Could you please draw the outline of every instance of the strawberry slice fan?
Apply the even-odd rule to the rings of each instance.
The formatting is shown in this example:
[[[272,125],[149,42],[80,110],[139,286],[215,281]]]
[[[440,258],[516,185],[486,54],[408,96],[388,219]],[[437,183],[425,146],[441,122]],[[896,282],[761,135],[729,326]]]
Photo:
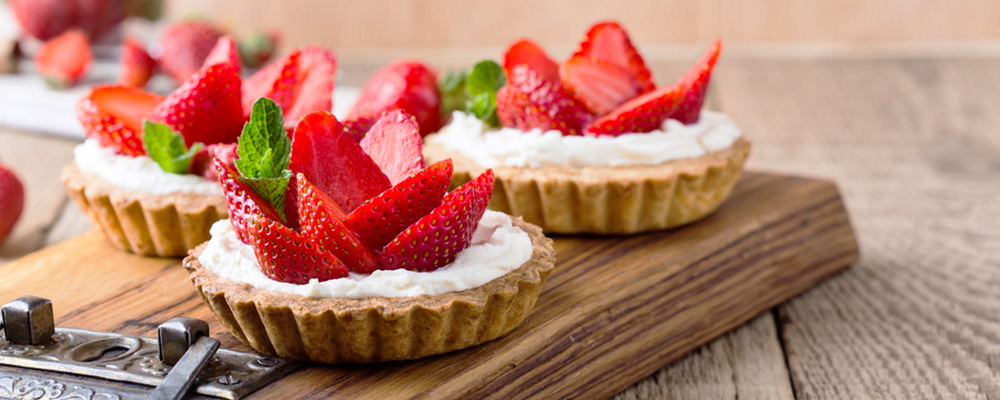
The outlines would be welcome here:
[[[369,274],[376,270],[405,269],[415,271],[432,271],[451,263],[470,243],[493,191],[493,172],[489,170],[470,182],[446,194],[454,167],[450,158],[427,166],[422,157],[420,128],[415,118],[400,110],[390,111],[377,120],[359,143],[331,113],[323,111],[307,114],[296,125],[289,140],[279,102],[263,97],[253,105],[249,120],[239,140],[238,157],[233,163],[215,160],[227,201],[231,223],[239,238],[252,247],[261,271],[272,280],[303,285],[313,279],[322,281],[344,277],[350,272]]]

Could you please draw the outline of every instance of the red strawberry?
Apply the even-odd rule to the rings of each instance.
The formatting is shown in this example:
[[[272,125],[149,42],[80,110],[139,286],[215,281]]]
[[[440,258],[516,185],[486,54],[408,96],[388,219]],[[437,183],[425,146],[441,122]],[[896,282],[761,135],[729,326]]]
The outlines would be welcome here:
[[[302,234],[344,262],[350,270],[362,273],[371,273],[379,266],[374,254],[344,223],[345,213],[329,196],[318,189],[307,180],[303,175],[299,174],[297,180],[297,187],[298,210]]]
[[[271,220],[261,215],[256,215],[250,221],[248,228],[250,243],[262,272],[272,280],[296,284],[306,284],[312,279],[323,281],[347,276],[348,269],[341,260],[292,229],[283,225],[275,220]]]
[[[24,200],[24,188],[22,184],[15,174],[6,166],[0,163],[0,246],[2,244],[19,219],[23,210]]]
[[[36,67],[49,86],[55,88],[65,88],[75,85],[88,70],[92,59],[87,36],[82,31],[74,29],[66,32],[44,43],[39,49],[36,55]]]
[[[297,83],[300,56],[301,52],[298,49],[294,49],[282,59],[261,69],[243,82],[242,91],[242,98],[244,114],[249,117],[253,104],[259,99],[265,97],[270,98],[276,102],[283,111],[290,109],[294,100]]]
[[[227,62],[208,66],[194,75],[165,99],[154,111],[154,119],[170,126],[176,131],[183,135],[188,146],[198,142],[209,144],[234,142],[241,132],[244,120],[240,96],[240,79],[238,67]]]
[[[677,84],[680,86],[684,97],[671,117],[685,124],[690,124],[698,121],[711,76],[712,71],[721,51],[721,41],[717,39],[712,46],[692,68],[689,72],[680,79]]]
[[[141,43],[133,39],[124,39],[122,51],[118,78],[118,82],[123,85],[141,88],[149,81],[153,74],[156,63],[146,51]]]
[[[214,164],[214,160],[217,158],[224,164],[235,170],[235,159],[238,157],[236,152],[237,148],[237,143],[230,143],[226,144],[216,144],[205,146],[194,155],[189,172],[194,175],[198,175],[210,180],[218,180],[218,171]]]
[[[250,237],[248,233],[248,227],[251,220],[255,215],[264,215],[268,220],[280,221],[280,217],[270,204],[254,192],[246,185],[239,180],[240,174],[234,167],[226,164],[219,159],[214,159],[214,164],[226,199],[229,219],[239,238],[245,243],[250,243]]]
[[[349,228],[356,232],[367,247],[374,249],[381,249],[407,227],[440,205],[450,183],[453,167],[451,159],[446,159],[430,166],[366,202],[348,215],[344,221]]]
[[[354,119],[365,117],[376,118],[386,111],[394,109],[401,109],[417,118],[421,134],[425,136],[438,130],[442,126],[441,111],[441,96],[437,86],[435,73],[422,63],[414,60],[399,60],[382,68],[365,84],[357,101],[347,118]]]
[[[389,179],[390,183],[394,185],[402,181],[423,169],[425,165],[422,154],[422,143],[418,125],[414,117],[401,110],[394,110],[386,113],[375,123],[360,142],[361,147]]]
[[[160,41],[163,52],[160,61],[162,68],[179,83],[187,81],[189,77],[199,71],[207,57],[213,49],[222,33],[217,27],[208,22],[195,20],[176,23],[169,26],[163,34]]]
[[[235,42],[230,36],[226,35],[220,37],[212,49],[207,56],[203,64],[202,69],[206,66],[221,63],[229,63],[236,66],[238,72],[240,65],[239,57]]]
[[[616,22],[602,22],[591,27],[580,44],[580,48],[575,52],[572,58],[580,57],[612,63],[627,69],[640,85],[640,93],[645,93],[654,90],[656,86],[652,79],[652,76],[642,57],[633,46],[626,31]]]
[[[497,93],[497,112],[502,125],[525,130],[536,128],[544,130],[558,130],[567,135],[578,135],[592,117],[573,99],[565,94],[560,87],[541,78],[535,70],[525,65],[519,65],[509,72],[509,83]]]
[[[302,118],[294,130],[292,138],[291,159],[289,169],[294,173],[301,173],[322,191],[330,195],[342,209],[352,211],[366,200],[376,196],[392,186],[390,181],[366,153],[362,149],[357,141],[349,134],[343,131],[343,127],[332,114],[324,111],[309,114]]]
[[[517,65],[527,65],[533,69],[545,80],[556,84],[560,84],[559,67],[553,60],[549,58],[541,47],[533,41],[526,39],[522,39],[509,47],[505,53],[503,66],[509,75]]]
[[[682,99],[681,89],[677,84],[668,87],[664,87],[636,98],[624,104],[617,109],[594,122],[586,130],[587,134],[616,136],[630,132],[648,132],[660,128],[663,122],[675,112]]]
[[[458,253],[468,247],[489,200],[492,195],[493,170],[489,170],[479,177],[457,189],[444,200],[442,204],[409,227],[385,246],[378,259],[384,269],[397,269],[401,268],[417,271],[432,271],[452,262]]]
[[[256,68],[262,65],[271,59],[280,42],[281,34],[276,31],[265,32],[255,32],[239,42],[239,55],[243,64],[250,68]]]
[[[354,138],[360,142],[370,130],[376,122],[378,118],[372,117],[363,117],[357,119],[344,121],[343,123],[345,131],[352,135]]]
[[[336,77],[337,61],[333,52],[312,46],[308,46],[302,50],[300,63],[296,80],[295,99],[284,114],[285,127],[289,130],[294,129],[295,125],[307,114],[317,111],[332,111],[332,98]]]
[[[132,156],[145,155],[142,140],[142,121],[149,118],[153,113],[154,108],[164,100],[162,96],[136,88],[117,85],[95,86],[87,96],[83,97],[76,105],[77,116],[87,137],[99,140],[101,146],[115,149],[116,153]]]
[[[96,39],[119,23],[124,17],[124,2],[116,0],[8,0],[9,4],[13,14],[24,31],[39,40],[48,40],[72,28],[79,28],[91,38]]]
[[[641,87],[639,82],[626,68],[610,62],[577,56],[565,62],[560,69],[560,74],[563,84],[574,97],[591,112],[597,115],[603,115],[625,102],[640,94]]]

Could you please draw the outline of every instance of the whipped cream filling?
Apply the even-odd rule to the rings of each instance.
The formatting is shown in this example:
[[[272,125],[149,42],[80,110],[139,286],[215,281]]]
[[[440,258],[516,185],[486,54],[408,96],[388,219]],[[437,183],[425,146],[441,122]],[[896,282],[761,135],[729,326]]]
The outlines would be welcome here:
[[[195,175],[182,175],[164,172],[159,165],[147,156],[132,157],[116,154],[113,149],[102,147],[96,139],[88,139],[74,149],[75,160],[80,170],[85,173],[95,175],[121,189],[139,191],[152,194],[191,193],[209,195],[224,195],[220,183]]]
[[[654,165],[673,160],[697,157],[729,148],[741,135],[741,131],[725,113],[703,110],[697,123],[686,125],[674,119],[667,119],[659,130],[641,133],[628,133],[618,136],[564,136],[557,130],[544,131],[536,129],[527,131],[511,128],[489,129],[473,115],[458,111],[454,112],[450,123],[439,132],[427,139],[469,158],[481,166],[488,168],[501,166],[538,168],[548,166],[558,166],[578,168],[587,167]]]
[[[256,288],[315,298],[342,298],[359,299],[373,297],[395,297],[444,294],[479,287],[516,269],[529,260],[533,251],[533,246],[527,233],[512,225],[510,217],[503,213],[487,210],[473,236],[471,245],[459,253],[452,263],[431,272],[417,272],[406,270],[378,270],[371,274],[350,273],[347,277],[319,282],[316,278],[303,285],[274,281],[264,275],[260,270],[252,248],[238,238],[228,219],[217,221],[211,228],[211,239],[198,259],[202,266],[221,278],[246,283]]]

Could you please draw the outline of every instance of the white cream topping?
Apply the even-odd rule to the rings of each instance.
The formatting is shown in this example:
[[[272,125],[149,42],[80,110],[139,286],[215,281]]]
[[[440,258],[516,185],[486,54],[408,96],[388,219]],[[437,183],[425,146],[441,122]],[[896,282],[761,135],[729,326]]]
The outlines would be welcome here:
[[[164,172],[159,165],[147,156],[132,157],[116,154],[113,149],[102,147],[96,139],[88,139],[83,143],[77,146],[74,151],[75,161],[82,172],[95,175],[121,189],[138,191],[153,194],[188,193],[211,195],[222,195],[223,191],[219,183],[196,175],[182,175]]]
[[[741,136],[741,131],[728,116],[720,112],[703,110],[697,123],[686,125],[674,119],[666,120],[661,129],[643,133],[628,133],[618,136],[564,136],[557,130],[544,131],[536,129],[527,131],[511,128],[487,129],[482,122],[473,115],[458,111],[454,112],[450,123],[439,132],[428,139],[470,158],[478,164],[487,168],[501,166],[540,168],[545,166],[586,167],[654,165],[677,159],[693,158],[728,148]]]
[[[531,240],[527,233],[512,225],[510,217],[500,212],[486,211],[474,235],[471,246],[460,252],[452,263],[432,272],[417,272],[405,270],[378,270],[371,274],[350,273],[348,277],[320,282],[316,279],[301,285],[274,281],[265,276],[260,270],[252,248],[239,240],[228,219],[215,222],[211,229],[211,239],[198,259],[202,266],[221,278],[246,283],[256,288],[309,297],[359,299],[373,297],[394,297],[443,294],[479,287],[516,269],[529,260],[533,251]]]

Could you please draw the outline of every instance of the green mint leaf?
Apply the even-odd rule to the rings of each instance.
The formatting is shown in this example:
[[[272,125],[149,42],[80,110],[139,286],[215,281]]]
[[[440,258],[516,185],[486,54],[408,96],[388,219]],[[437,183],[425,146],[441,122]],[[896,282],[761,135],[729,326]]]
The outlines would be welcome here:
[[[285,194],[292,174],[290,170],[286,169],[282,171],[279,177],[267,178],[251,178],[244,176],[240,180],[247,184],[252,190],[270,203],[282,219],[282,223],[286,221],[286,217],[284,212],[285,200]]]
[[[245,124],[241,135],[238,140],[236,167],[243,176],[250,178],[278,178],[283,171],[287,169],[290,161],[291,142],[283,126],[283,120],[281,108],[272,100],[268,98],[261,98],[254,104],[249,121]]]
[[[454,110],[464,110],[468,96],[465,89],[467,73],[464,71],[450,71],[443,76],[438,82],[438,86],[442,101],[441,106],[442,117],[449,118]]]
[[[470,112],[491,126],[498,127],[499,121],[496,112],[496,95],[499,90],[506,85],[506,79],[503,67],[491,60],[483,60],[476,64],[466,78],[465,90],[469,97],[466,101],[466,111]]]
[[[189,149],[185,145],[183,136],[175,132],[168,126],[164,124],[151,122],[147,120],[144,124],[143,145],[148,156],[162,168],[165,172],[177,174],[188,174],[194,156],[202,147],[202,143],[197,143]]]

